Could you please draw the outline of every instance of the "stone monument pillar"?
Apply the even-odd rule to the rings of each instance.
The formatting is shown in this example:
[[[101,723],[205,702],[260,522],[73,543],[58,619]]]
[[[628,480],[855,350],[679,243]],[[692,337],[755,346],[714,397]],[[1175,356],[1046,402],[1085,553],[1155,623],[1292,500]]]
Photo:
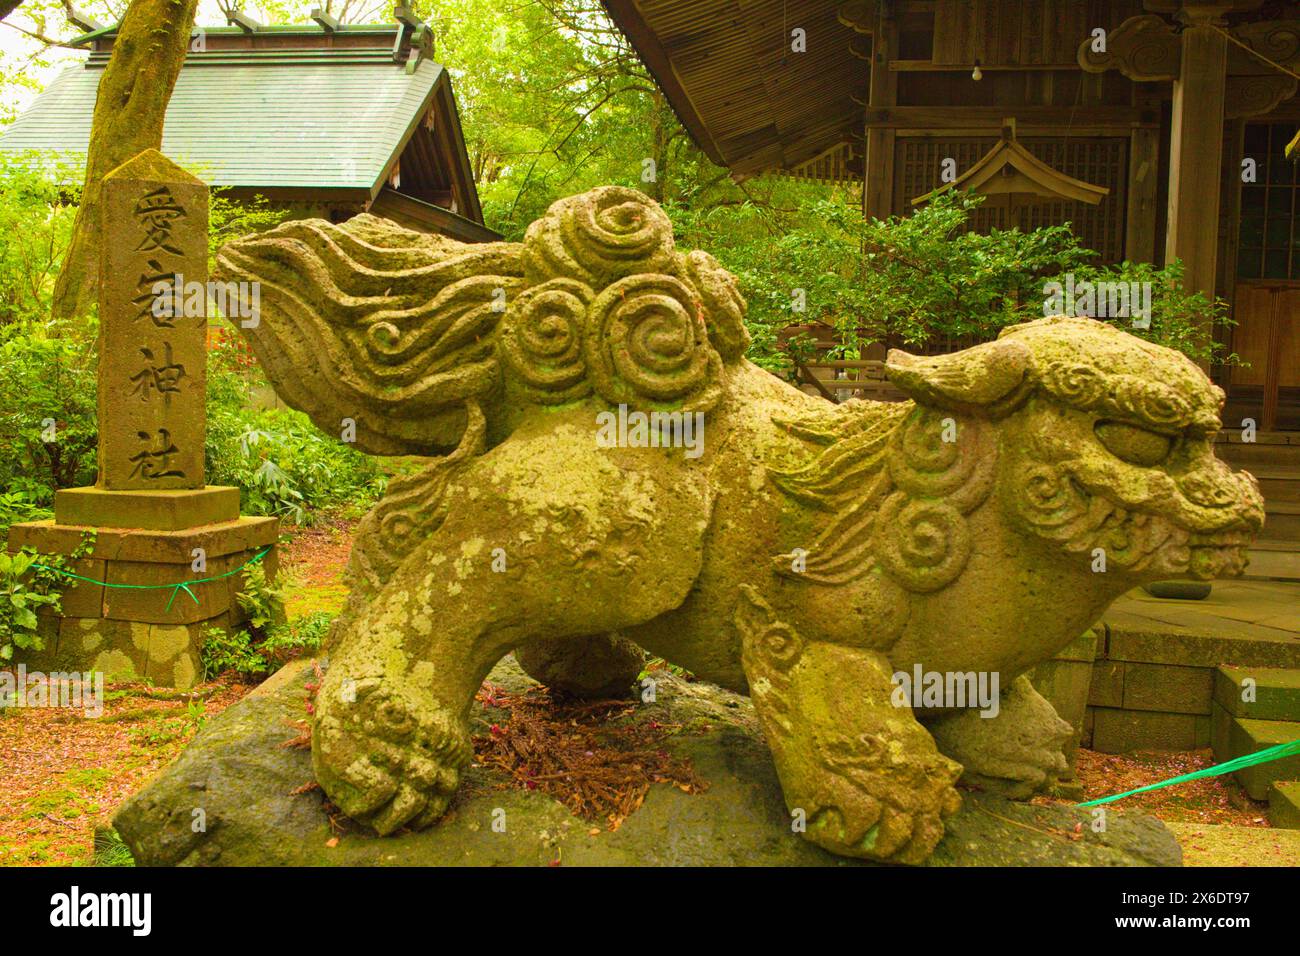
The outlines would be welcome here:
[[[10,551],[29,546],[42,553],[71,554],[89,531],[94,531],[94,548],[69,569],[98,583],[71,580],[62,597],[63,614],[42,620],[45,649],[22,657],[30,668],[48,670],[102,670],[112,675],[145,677],[160,685],[186,687],[197,680],[203,631],[208,626],[232,627],[243,621],[235,596],[243,585],[243,574],[220,577],[271,546],[262,561],[274,573],[278,519],[241,516],[239,488],[205,486],[204,468],[207,308],[208,188],[155,150],[146,150],[106,176],[102,184],[103,223],[99,298],[98,475],[95,486],[56,491],[53,520],[13,525],[7,541]],[[159,587],[188,581],[185,592]]]

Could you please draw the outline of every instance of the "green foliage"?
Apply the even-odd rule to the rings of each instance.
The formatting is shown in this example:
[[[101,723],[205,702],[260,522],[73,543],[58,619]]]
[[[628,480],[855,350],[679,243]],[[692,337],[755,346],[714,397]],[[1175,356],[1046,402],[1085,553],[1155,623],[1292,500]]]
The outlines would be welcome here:
[[[276,515],[303,526],[312,523],[320,511],[345,505],[367,506],[381,495],[387,482],[377,460],[315,427],[304,414],[287,408],[259,409],[253,405],[253,393],[270,394],[259,372],[246,364],[243,355],[233,343],[224,340],[209,351],[208,418],[205,448],[208,484],[236,485],[242,489],[242,509],[245,514]]]
[[[316,612],[302,618],[274,625],[261,637],[247,630],[226,631],[217,627],[206,628],[200,656],[205,681],[211,680],[222,674],[233,674],[245,681],[260,681],[292,659],[317,651],[333,620],[333,615],[325,612]]]
[[[304,654],[314,653],[321,645],[334,619],[334,615],[328,612],[317,611],[279,626],[272,628],[260,647],[261,654],[278,666]]]
[[[604,183],[637,186],[659,199],[675,195],[684,184],[719,176],[686,135],[625,38],[615,28],[598,0],[528,0],[507,4],[470,0],[413,0],[412,9],[430,22],[438,39],[438,58],[452,75],[470,159],[488,224],[513,240],[556,199]]]
[[[95,323],[91,321],[44,321],[22,318],[0,326],[0,487],[24,493],[34,504],[49,505],[57,488],[93,483],[96,474],[97,358]]]
[[[789,325],[819,321],[839,331],[842,357],[858,359],[867,345],[878,342],[925,351],[951,350],[994,338],[1003,327],[1044,316],[1047,280],[1071,274],[1076,282],[1146,282],[1152,286],[1151,328],[1134,327],[1127,319],[1115,319],[1129,332],[1180,350],[1195,359],[1233,360],[1222,355],[1209,330],[1226,322],[1225,305],[1182,288],[1180,263],[1159,269],[1149,264],[1094,265],[1095,253],[1082,247],[1067,223],[1028,231],[995,229],[984,235],[967,229],[969,219],[984,197],[949,191],[909,216],[866,220],[854,204],[822,198],[798,197],[792,206],[746,203],[735,209],[675,210],[678,231],[701,239],[738,278],[748,300],[753,360],[776,371],[787,363],[776,347],[776,333]]]
[[[19,491],[0,493],[0,550],[6,544],[8,528],[15,523],[43,520],[52,517],[52,510],[37,504],[23,492]]]
[[[0,552],[0,662],[10,662],[16,649],[42,649],[43,642],[38,632],[37,609],[47,608],[55,612],[60,611],[60,591],[62,584],[56,573],[32,568],[33,563],[45,563],[42,557],[26,549],[14,554]]]
[[[1085,269],[1075,278],[1093,282],[1127,282],[1150,283],[1152,294],[1150,327],[1144,329],[1125,324],[1123,328],[1130,333],[1160,345],[1178,350],[1196,361],[1233,365],[1242,364],[1237,354],[1226,352],[1221,344],[1212,339],[1213,330],[1234,325],[1235,321],[1229,316],[1229,306],[1226,300],[1215,298],[1212,302],[1199,292],[1188,292],[1183,285],[1184,268],[1181,261],[1176,261],[1160,269],[1150,263],[1135,263],[1126,261],[1117,266]]]
[[[135,867],[135,862],[130,850],[116,830],[111,828],[106,828],[95,831],[91,865],[101,867]]]
[[[287,594],[292,585],[288,575],[283,574],[274,580],[269,580],[265,563],[260,561],[248,564],[243,570],[244,587],[237,595],[237,601],[242,611],[247,615],[249,627],[255,636],[264,637],[274,627],[282,625],[285,620],[284,606]]]
[[[200,650],[200,659],[204,681],[212,680],[225,673],[232,673],[246,680],[266,675],[267,661],[253,649],[249,632],[241,630],[230,632],[221,627],[210,626],[204,629],[204,640]]]
[[[59,185],[77,179],[72,166],[52,154],[31,153],[0,153],[0,327],[22,321],[40,320],[48,317],[53,287],[58,275],[64,252],[69,244],[76,211],[77,189]]]
[[[333,614],[318,612],[288,622],[283,608],[287,594],[297,584],[283,571],[274,581],[268,580],[266,566],[259,561],[244,568],[244,588],[236,597],[248,620],[243,628],[230,633],[219,627],[207,627],[200,655],[205,681],[224,673],[233,673],[243,680],[254,681],[268,676],[285,663],[305,653],[313,653],[318,649],[333,619]]]
[[[27,546],[13,554],[0,551],[0,662],[10,662],[16,649],[43,649],[43,641],[39,633],[38,609],[47,608],[56,614],[61,612],[61,594],[71,581],[66,574],[72,562],[89,554],[95,546],[95,533],[87,530],[69,556],[39,554]]]
[[[214,260],[217,252],[226,243],[250,234],[261,232],[274,228],[288,217],[288,209],[275,209],[265,197],[258,195],[249,200],[234,200],[228,197],[229,190],[218,188],[210,190],[208,247],[210,260]]]

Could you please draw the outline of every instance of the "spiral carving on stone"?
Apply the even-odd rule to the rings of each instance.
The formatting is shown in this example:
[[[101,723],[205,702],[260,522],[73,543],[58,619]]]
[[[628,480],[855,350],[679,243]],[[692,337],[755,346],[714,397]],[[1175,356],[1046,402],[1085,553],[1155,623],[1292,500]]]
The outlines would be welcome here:
[[[612,404],[671,406],[684,412],[709,411],[721,398],[721,358],[709,343],[698,297],[683,281],[668,275],[644,274],[623,278],[601,292],[589,306],[584,346],[589,377],[596,391]]]
[[[633,189],[612,186],[600,188],[553,203],[545,216],[532,224],[525,235],[523,261],[525,275],[534,285],[556,276],[577,279],[597,289],[630,274],[669,271],[674,263],[672,224],[660,207],[645,195]]]
[[[959,419],[941,410],[918,407],[906,421],[889,457],[889,472],[895,486],[911,495],[926,498],[943,497],[961,513],[967,512],[986,497],[993,478],[993,458],[985,447],[984,436],[988,427],[978,419],[963,417]]]
[[[744,322],[747,305],[739,290],[736,278],[719,264],[711,254],[696,250],[681,258],[684,269],[704,305],[706,324],[710,341],[724,359],[734,359],[744,354],[751,341]]]
[[[884,568],[902,587],[925,594],[947,586],[961,574],[972,550],[967,515],[986,499],[992,486],[997,455],[988,438],[988,425],[979,419],[954,416],[942,410],[918,407],[908,416],[888,457],[889,477],[895,489],[884,500],[875,519],[873,540]]]
[[[1061,362],[1051,362],[1042,373],[1042,386],[1054,396],[1069,405],[1080,408],[1090,408],[1102,398],[1107,388],[1107,382],[1100,372],[1088,366],[1082,365],[1073,365]]]
[[[561,404],[582,398],[591,393],[583,350],[583,331],[592,290],[582,282],[559,277],[529,289],[511,302],[503,321],[500,342],[502,355],[507,369],[520,384],[528,397],[539,404]]]
[[[887,571],[909,590],[925,593],[940,589],[953,581],[961,572],[969,558],[971,543],[967,522],[958,510],[946,501],[913,499],[904,492],[896,492],[884,501],[878,521],[884,532],[880,537],[880,557]]]
[[[1049,393],[1066,404],[1079,409],[1104,412],[1121,417],[1135,418],[1156,426],[1173,426],[1184,422],[1193,413],[1190,404],[1178,391],[1160,382],[1143,379],[1133,375],[1115,374],[1105,376],[1098,370],[1088,366],[1053,362],[1048,365],[1042,376],[1042,386]]]
[[[1159,382],[1145,381],[1132,376],[1120,376],[1114,384],[1112,399],[1116,408],[1152,424],[1172,426],[1184,420],[1190,412],[1189,403],[1173,389]]]
[[[1077,538],[1089,529],[1090,499],[1073,480],[1069,472],[1062,467],[1041,463],[1031,463],[1023,468],[1009,487],[1013,489],[1015,512],[1029,527],[1040,535],[1053,540],[1066,541]]]

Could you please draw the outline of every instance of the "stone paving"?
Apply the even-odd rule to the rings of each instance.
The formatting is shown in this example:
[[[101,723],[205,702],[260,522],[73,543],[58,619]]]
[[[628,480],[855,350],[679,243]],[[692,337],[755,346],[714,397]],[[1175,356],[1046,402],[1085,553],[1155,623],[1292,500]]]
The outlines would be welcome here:
[[[1245,866],[1252,867],[1300,867],[1300,830],[1287,830],[1270,828],[1166,822],[1166,827],[1174,833],[1183,851],[1183,865],[1193,867]]]
[[[1129,630],[1168,630],[1174,633],[1200,633],[1222,638],[1288,642],[1300,647],[1300,583],[1263,581],[1230,580],[1214,582],[1212,594],[1200,601],[1154,598],[1139,588],[1119,599],[1103,617],[1103,623]]]

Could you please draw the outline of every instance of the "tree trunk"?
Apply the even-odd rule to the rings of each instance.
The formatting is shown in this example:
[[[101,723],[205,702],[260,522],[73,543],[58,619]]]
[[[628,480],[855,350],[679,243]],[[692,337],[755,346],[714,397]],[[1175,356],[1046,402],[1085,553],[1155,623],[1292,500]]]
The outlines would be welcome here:
[[[131,0],[114,43],[112,55],[101,79],[94,111],[85,182],[71,240],[55,287],[52,312],[56,318],[83,315],[95,300],[98,281],[100,217],[100,183],[108,173],[148,148],[161,149],[165,112],[189,45],[198,0]]]
[[[0,0],[0,20],[3,20],[19,6],[20,6],[23,0]]]
[[[665,119],[667,107],[661,92],[657,88],[653,95],[653,116],[652,145],[655,176],[652,186],[652,196],[658,202],[663,203],[665,195],[664,183],[667,173],[668,158],[667,153],[667,133]]]

